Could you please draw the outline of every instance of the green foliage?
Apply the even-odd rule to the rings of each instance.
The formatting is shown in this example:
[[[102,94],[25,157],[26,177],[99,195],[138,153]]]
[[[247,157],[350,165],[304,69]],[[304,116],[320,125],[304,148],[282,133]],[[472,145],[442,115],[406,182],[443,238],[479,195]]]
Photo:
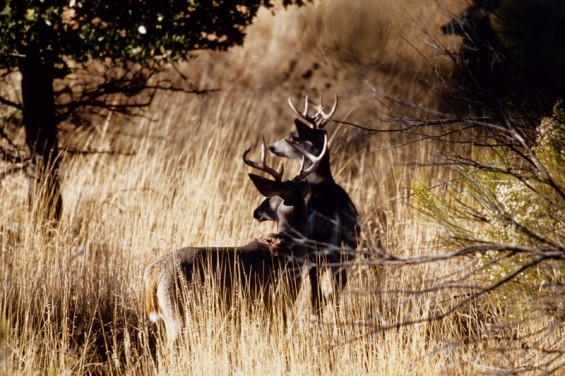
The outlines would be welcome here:
[[[454,166],[457,178],[453,180],[455,195],[439,194],[419,184],[413,188],[422,211],[441,225],[446,231],[445,241],[453,246],[460,247],[481,244],[507,244],[511,246],[527,247],[533,251],[515,253],[511,252],[489,251],[481,254],[478,267],[486,270],[490,279],[500,279],[547,249],[560,250],[563,254],[558,258],[565,259],[563,248],[565,237],[565,109],[563,100],[559,100],[555,105],[553,116],[544,118],[538,128],[535,146],[510,149],[502,147],[483,149],[473,158],[456,160]],[[559,273],[565,273],[565,265],[561,264]],[[523,278],[532,278],[532,273],[525,273]]]
[[[542,165],[546,166],[547,171],[550,176],[556,183],[561,188],[565,186],[565,100],[559,99],[554,107],[553,113],[553,117],[544,118],[538,130],[539,133],[537,145],[535,149],[537,155]]]
[[[18,58],[33,53],[49,59],[52,64],[60,63],[67,56],[78,62],[90,59],[115,59],[131,61],[143,64],[151,64],[186,58],[190,52],[199,49],[225,49],[243,41],[245,27],[251,23],[260,6],[272,7],[272,0],[211,1],[175,0],[156,1],[152,0],[123,0],[118,2],[105,0],[23,0],[5,0],[0,3],[0,68],[15,68],[18,64]],[[304,3],[300,1],[284,0],[283,4]]]

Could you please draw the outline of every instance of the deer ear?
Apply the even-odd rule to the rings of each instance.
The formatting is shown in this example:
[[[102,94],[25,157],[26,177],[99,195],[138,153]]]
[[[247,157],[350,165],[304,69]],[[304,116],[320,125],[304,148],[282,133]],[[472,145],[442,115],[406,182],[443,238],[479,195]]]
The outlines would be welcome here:
[[[268,197],[280,196],[283,191],[282,183],[274,181],[255,174],[249,173],[248,175],[254,184],[257,189],[263,196]]]
[[[315,130],[300,120],[299,119],[295,119],[295,125],[300,139],[303,140],[312,140],[315,134]]]

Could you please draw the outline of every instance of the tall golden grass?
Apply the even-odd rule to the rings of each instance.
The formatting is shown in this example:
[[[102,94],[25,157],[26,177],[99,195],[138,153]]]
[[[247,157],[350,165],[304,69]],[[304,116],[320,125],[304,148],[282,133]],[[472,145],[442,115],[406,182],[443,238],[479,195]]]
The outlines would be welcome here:
[[[442,83],[423,84],[443,62],[413,38],[442,20],[431,2],[383,1],[378,3],[357,1],[351,16],[339,11],[349,2],[334,0],[303,9],[278,10],[275,17],[264,12],[250,31],[247,45],[224,54],[205,54],[183,67],[201,87],[221,87],[223,91],[200,97],[163,93],[155,99],[146,119],[126,119],[110,116],[79,137],[74,133],[63,136],[82,147],[133,152],[125,155],[99,153],[61,156],[65,214],[56,230],[33,221],[33,208],[28,207],[26,178],[16,175],[0,182],[0,280],[0,373],[28,375],[125,374],[297,374],[304,375],[337,374],[414,375],[490,373],[536,360],[525,359],[519,349],[509,348],[504,358],[487,351],[499,339],[484,337],[485,315],[494,323],[500,310],[496,302],[467,308],[439,323],[423,323],[382,332],[375,329],[413,317],[425,317],[436,303],[430,297],[384,292],[406,290],[460,265],[427,265],[409,268],[367,265],[363,262],[374,258],[369,251],[351,270],[350,282],[339,302],[330,304],[320,320],[312,318],[306,282],[287,330],[273,329],[265,317],[243,316],[237,323],[210,310],[194,308],[198,316],[189,322],[178,349],[171,351],[159,340],[163,331],[149,323],[143,308],[141,275],[144,267],[158,256],[185,245],[237,245],[273,230],[274,223],[256,223],[250,214],[262,199],[248,179],[241,158],[244,147],[257,146],[262,133],[271,140],[292,130],[292,117],[285,98],[320,92],[341,94],[338,119],[364,121],[380,117],[384,105],[375,99],[375,87],[422,106],[441,107],[436,95]],[[446,171],[416,168],[416,162],[428,161],[435,147],[431,142],[396,147],[408,140],[364,133],[344,126],[332,126],[330,143],[335,179],[347,190],[359,209],[363,224],[362,245],[366,250],[379,243],[392,254],[415,255],[441,251],[435,241],[438,229],[421,219],[406,197],[413,178],[432,183],[449,176]],[[531,321],[517,331],[534,332],[539,324]],[[299,167],[287,161],[287,174]],[[360,13],[369,19],[356,23]],[[365,14],[363,5],[376,8]]]

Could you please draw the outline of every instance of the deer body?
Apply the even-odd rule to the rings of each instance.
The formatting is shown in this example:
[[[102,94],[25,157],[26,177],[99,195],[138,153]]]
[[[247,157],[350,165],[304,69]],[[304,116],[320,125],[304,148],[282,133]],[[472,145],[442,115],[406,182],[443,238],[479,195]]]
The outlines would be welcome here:
[[[360,224],[358,211],[346,191],[335,182],[331,172],[329,150],[327,151],[320,162],[306,178],[310,186],[311,195],[307,202],[308,214],[308,238],[313,245],[309,248],[309,259],[311,263],[309,271],[309,276],[311,284],[311,300],[314,311],[319,315],[324,305],[320,282],[321,275],[329,263],[331,269],[334,288],[334,292],[337,296],[344,288],[347,282],[347,271],[342,261],[351,261],[358,244],[358,236],[360,232]],[[302,156],[291,143],[298,143],[305,150],[316,155],[323,145],[323,140],[327,138],[325,124],[337,106],[337,97],[333,108],[329,114],[324,113],[321,105],[317,107],[318,113],[312,117],[308,115],[308,100],[306,96],[305,107],[302,113],[296,110],[293,104],[289,101],[292,108],[304,119],[312,125],[312,127],[298,119],[295,120],[296,132],[291,133],[289,137],[277,141],[269,148],[272,154],[292,159],[298,159]],[[342,246],[348,248],[344,253]]]
[[[272,298],[280,288],[285,288],[281,284],[288,284],[287,297],[290,302],[294,302],[301,286],[302,272],[302,259],[305,253],[304,247],[296,244],[292,238],[275,234],[257,239],[241,247],[230,247],[182,248],[162,257],[146,268],[144,275],[146,299],[146,309],[150,318],[154,322],[164,320],[168,340],[172,343],[178,336],[182,327],[184,315],[183,288],[190,287],[189,284],[204,285],[206,276],[212,273],[216,279],[220,301],[229,306],[232,302],[232,292],[236,284],[250,295],[246,297],[251,301],[262,300],[268,310],[272,307]]]
[[[327,239],[332,240],[328,244],[345,245],[353,250],[357,248],[358,236],[360,231],[359,216],[356,208],[349,196],[344,189],[335,182],[329,181],[311,185],[311,196],[307,203],[308,211],[308,234],[314,240],[322,240]]]
[[[261,163],[253,162],[247,159],[248,148],[242,156],[245,163],[270,174],[274,177],[275,181],[253,174],[248,175],[259,192],[273,202],[270,215],[277,221],[277,232],[254,240],[242,247],[189,247],[179,249],[159,259],[145,269],[144,278],[147,313],[152,321],[164,320],[169,345],[174,343],[182,327],[186,301],[183,289],[192,285],[202,286],[207,276],[211,274],[216,278],[220,300],[229,306],[232,302],[232,291],[237,285],[248,295],[249,301],[257,301],[260,297],[267,308],[267,312],[271,311],[274,296],[281,292],[289,303],[294,303],[301,285],[303,260],[307,254],[305,243],[307,232],[307,211],[305,198],[309,192],[309,185],[301,180],[314,169],[321,158],[307,155],[313,163],[310,170],[305,170],[303,165],[299,174],[295,180],[282,181],[282,171],[276,171],[265,165],[265,143],[263,139],[262,159]]]

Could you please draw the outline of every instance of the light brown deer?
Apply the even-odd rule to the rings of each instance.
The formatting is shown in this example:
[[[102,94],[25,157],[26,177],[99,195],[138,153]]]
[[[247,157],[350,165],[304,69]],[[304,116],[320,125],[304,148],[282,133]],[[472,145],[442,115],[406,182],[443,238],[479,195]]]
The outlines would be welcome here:
[[[306,179],[310,185],[311,195],[307,202],[308,216],[308,237],[311,244],[309,251],[310,266],[309,273],[311,285],[311,300],[313,309],[316,314],[320,314],[325,302],[321,289],[320,280],[322,272],[329,266],[331,268],[335,296],[339,295],[347,283],[347,273],[344,261],[352,261],[358,244],[358,236],[360,232],[360,224],[358,212],[350,197],[342,187],[335,182],[330,167],[329,149],[318,164],[309,166],[313,170],[307,175]],[[276,141],[269,149],[272,154],[292,159],[301,159],[303,152],[318,154],[321,150],[326,148],[327,132],[325,126],[335,112],[338,104],[337,95],[329,112],[325,112],[322,99],[318,105],[314,105],[313,115],[309,113],[311,103],[306,95],[303,110],[299,112],[289,98],[289,104],[293,111],[303,120],[295,119],[296,132],[292,132],[288,137]],[[301,152],[297,145],[301,147]]]
[[[205,277],[211,273],[217,279],[221,300],[230,306],[234,286],[241,287],[241,291],[246,292],[250,301],[262,299],[267,308],[267,312],[272,312],[273,296],[282,289],[287,293],[287,302],[293,304],[301,287],[303,262],[307,252],[305,245],[307,230],[307,214],[305,198],[309,191],[309,185],[303,181],[316,167],[324,157],[326,146],[316,156],[303,150],[303,158],[310,161],[308,169],[303,162],[299,173],[293,180],[282,181],[283,168],[278,171],[265,164],[265,142],[263,138],[261,162],[255,162],[248,159],[249,148],[244,151],[243,159],[246,164],[271,175],[274,180],[252,174],[248,175],[260,193],[277,203],[273,208],[276,214],[277,232],[254,240],[247,244],[239,247],[225,247],[181,248],[157,260],[145,269],[144,278],[147,314],[154,323],[163,320],[169,344],[173,344],[180,333],[188,302],[181,286],[203,286]]]

